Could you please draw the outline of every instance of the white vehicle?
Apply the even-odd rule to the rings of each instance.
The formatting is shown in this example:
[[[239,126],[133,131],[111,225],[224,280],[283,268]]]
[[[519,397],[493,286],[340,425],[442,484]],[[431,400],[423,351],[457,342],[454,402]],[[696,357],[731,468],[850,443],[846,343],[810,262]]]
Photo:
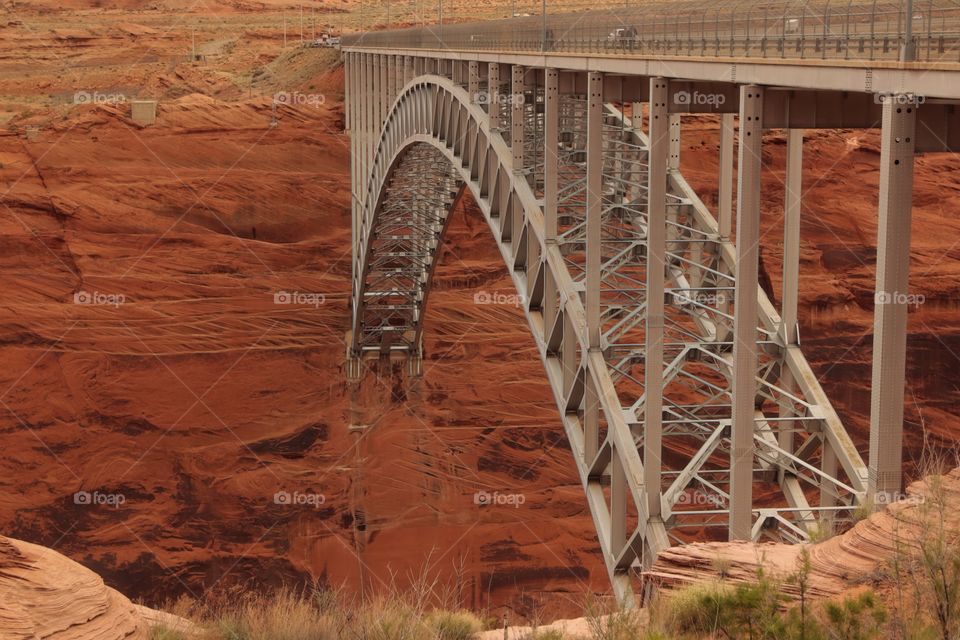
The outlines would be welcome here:
[[[611,32],[607,37],[608,42],[630,46],[638,41],[638,33],[635,27],[624,27],[622,28],[618,28]]]

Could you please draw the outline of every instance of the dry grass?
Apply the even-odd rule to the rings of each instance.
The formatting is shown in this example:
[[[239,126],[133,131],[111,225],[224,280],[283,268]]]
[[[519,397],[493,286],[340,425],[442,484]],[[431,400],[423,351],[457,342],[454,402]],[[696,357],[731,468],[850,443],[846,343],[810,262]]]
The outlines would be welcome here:
[[[199,640],[334,640],[338,638],[361,638],[365,640],[468,640],[484,627],[479,617],[467,611],[453,611],[427,606],[423,597],[388,595],[357,602],[344,598],[340,593],[320,588],[295,589],[283,588],[272,593],[262,594],[246,594],[234,591],[209,596],[201,602],[182,599],[167,606],[169,612],[191,620],[200,628]],[[151,630],[150,640],[185,640],[184,635],[160,626]]]

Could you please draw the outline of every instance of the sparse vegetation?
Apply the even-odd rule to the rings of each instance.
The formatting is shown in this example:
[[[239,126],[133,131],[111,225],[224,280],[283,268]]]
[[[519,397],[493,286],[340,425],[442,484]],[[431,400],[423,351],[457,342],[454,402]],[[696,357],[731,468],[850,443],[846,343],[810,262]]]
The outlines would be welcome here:
[[[656,631],[648,631],[646,638],[664,637],[677,638],[731,638],[755,640],[870,640],[883,637],[887,613],[872,591],[866,591],[838,602],[825,602],[814,611],[809,603],[808,592],[810,568],[809,556],[803,553],[797,573],[787,577],[785,581],[775,580],[760,569],[755,582],[732,585],[719,582],[695,584],[675,592],[660,606],[655,609],[658,614],[651,625]],[[799,601],[792,604],[784,594],[783,587],[786,582],[796,584],[800,592]]]
[[[462,610],[449,610],[425,606],[426,599],[421,596],[401,597],[393,594],[360,601],[345,600],[339,593],[321,588],[298,590],[283,588],[269,595],[219,594],[201,602],[178,601],[169,607],[174,612],[195,622],[199,626],[201,640],[333,640],[341,638],[361,638],[365,640],[468,640],[484,628],[481,619],[473,613]],[[150,640],[185,640],[183,634],[159,625],[151,630]]]
[[[172,629],[164,625],[156,625],[151,628],[148,635],[148,640],[188,640],[187,636],[183,632]]]
[[[956,452],[951,460],[945,456],[933,454],[926,446],[922,466],[926,485],[923,497],[913,498],[915,506],[899,515],[896,549],[888,564],[887,574],[894,586],[895,608],[893,626],[899,637],[905,640],[923,640],[927,639],[956,640],[960,637],[960,527],[952,509],[943,476],[945,470],[957,465]]]

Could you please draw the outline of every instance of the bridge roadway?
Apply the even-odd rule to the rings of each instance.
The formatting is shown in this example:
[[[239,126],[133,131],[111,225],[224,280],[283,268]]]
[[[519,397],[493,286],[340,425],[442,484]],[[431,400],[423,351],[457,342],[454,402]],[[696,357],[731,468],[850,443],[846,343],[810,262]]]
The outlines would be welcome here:
[[[404,358],[415,375],[422,359],[422,333],[431,279],[451,206],[466,189],[476,199],[516,286],[580,474],[615,593],[627,604],[642,585],[642,572],[665,546],[720,533],[731,540],[804,540],[847,526],[858,506],[883,504],[900,493],[913,159],[916,154],[960,149],[960,67],[955,62],[682,56],[409,47],[409,32],[368,33],[345,41],[347,125],[353,143],[353,318],[347,353],[351,379],[359,379],[369,358]],[[881,128],[880,191],[869,466],[853,443],[802,353],[797,316],[804,128]],[[776,306],[758,285],[762,135],[767,128],[787,131],[783,284]],[[684,115],[717,113],[721,129],[718,207],[709,210],[682,176],[679,137]],[[739,138],[736,186],[733,179],[735,140]]]

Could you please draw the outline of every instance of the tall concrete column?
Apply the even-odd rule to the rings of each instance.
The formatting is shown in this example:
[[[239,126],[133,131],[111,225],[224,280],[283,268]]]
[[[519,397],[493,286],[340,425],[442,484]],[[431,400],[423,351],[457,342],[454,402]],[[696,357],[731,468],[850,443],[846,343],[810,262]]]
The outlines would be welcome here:
[[[721,119],[719,171],[718,218],[719,234],[722,239],[730,239],[732,226],[733,182],[733,173],[735,125],[735,114],[722,114]]]
[[[798,318],[798,290],[800,247],[800,228],[802,193],[802,170],[804,129],[788,129],[787,134],[787,150],[785,196],[782,303],[781,316],[781,338],[785,344],[796,344],[796,333]]]
[[[511,147],[513,162],[513,172],[522,172],[524,165],[524,111],[525,67],[518,65],[513,65],[511,75],[511,93],[508,101],[511,111]]]
[[[365,112],[365,132],[363,146],[363,165],[362,172],[364,183],[368,182],[372,155],[371,149],[377,112],[378,101],[375,96],[375,54],[366,54],[365,69],[365,93],[364,100],[366,107]],[[366,189],[364,188],[365,199],[366,201]]]
[[[479,74],[479,63],[476,61],[469,61],[468,78],[468,91],[471,103],[476,103],[479,91],[479,83],[480,79]]]
[[[394,101],[398,90],[396,72],[396,62],[397,56],[393,55],[387,55],[386,60],[387,76],[384,88],[387,95],[387,112]]]
[[[736,246],[737,257],[734,324],[732,404],[732,440],[730,468],[729,540],[751,540],[754,446],[754,419],[758,357],[757,342],[758,330],[758,273],[761,182],[762,122],[763,89],[755,85],[747,85],[740,88],[740,141],[738,165],[737,239]]]
[[[780,338],[786,348],[797,347],[798,306],[800,247],[800,228],[802,193],[802,168],[804,131],[800,129],[788,129],[787,136],[783,264],[783,273]],[[786,451],[792,453],[794,449],[794,439],[791,423],[780,423],[779,446]],[[791,370],[785,364],[781,366],[780,387],[788,393],[795,393],[796,385]],[[780,417],[792,417],[794,413],[793,403],[785,398],[780,401]]]
[[[554,68],[545,69],[544,121],[544,211],[545,238],[548,243],[556,242],[558,230],[557,210],[558,206],[558,156],[559,130],[559,71]]]
[[[598,72],[589,72],[587,84],[587,146],[586,163],[587,181],[586,204],[586,301],[587,341],[590,349],[600,349],[600,307],[602,244],[601,230],[603,151],[603,75]]]
[[[345,58],[345,81],[346,85],[345,100],[346,127],[349,133],[351,162],[350,170],[351,174],[351,223],[352,263],[354,272],[357,268],[356,262],[359,237],[359,231],[357,211],[357,185],[358,181],[357,168],[357,126],[356,117],[357,97],[355,53],[346,53]]]
[[[379,137],[379,133],[386,121],[390,108],[389,77],[389,59],[391,56],[384,54],[380,54],[380,72],[377,90],[380,101],[380,110],[379,125],[377,133],[377,140]]]
[[[662,427],[665,305],[664,296],[666,261],[666,214],[667,172],[670,161],[671,135],[672,128],[668,111],[668,79],[660,77],[650,78],[647,255],[646,282],[646,328],[645,335],[644,394],[645,398],[643,444],[644,481],[648,499],[647,507],[652,518],[661,514]]]
[[[499,63],[489,63],[488,68],[488,85],[486,98],[488,108],[489,126],[491,132],[499,131],[500,127],[500,67]]]
[[[904,396],[910,238],[916,118],[917,105],[889,98],[883,103],[882,118],[878,240],[871,399],[870,443],[868,492],[872,496],[901,492],[902,441]]]

